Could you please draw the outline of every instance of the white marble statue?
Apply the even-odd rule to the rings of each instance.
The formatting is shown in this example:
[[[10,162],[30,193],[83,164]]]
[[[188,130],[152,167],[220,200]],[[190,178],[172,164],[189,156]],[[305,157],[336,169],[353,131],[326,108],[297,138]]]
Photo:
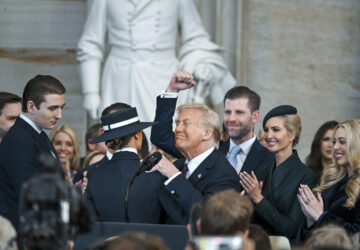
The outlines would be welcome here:
[[[208,35],[202,26],[200,18],[193,0],[88,0],[89,10],[83,33],[78,44],[78,54],[77,58],[80,64],[80,74],[84,98],[84,107],[93,119],[98,118],[103,108],[115,102],[124,102],[136,107],[142,121],[150,121],[154,119],[156,102],[156,96],[164,91],[172,76],[179,69],[183,69],[192,73],[197,81],[197,87],[180,94],[178,103],[191,102],[204,103],[205,98],[209,98],[214,106],[221,102],[225,92],[235,84],[235,80],[229,72],[221,55],[221,48],[210,41]],[[176,50],[176,40],[178,32],[180,36],[180,47],[177,54]],[[101,71],[103,58],[109,52]]]

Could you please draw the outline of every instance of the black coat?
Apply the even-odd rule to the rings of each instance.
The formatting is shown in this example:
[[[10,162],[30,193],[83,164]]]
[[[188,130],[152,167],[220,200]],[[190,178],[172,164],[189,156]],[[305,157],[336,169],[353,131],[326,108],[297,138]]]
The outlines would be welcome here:
[[[129,180],[140,166],[140,160],[137,154],[127,151],[123,151],[114,154],[111,160],[101,165],[101,167],[90,170],[88,174],[88,185],[85,194],[85,196],[91,209],[96,215],[98,220],[112,222],[110,221],[126,222],[124,204],[126,189]],[[129,212],[130,222],[145,223],[161,223],[170,222],[178,224],[185,224],[180,208],[176,205],[174,200],[164,188],[164,183],[166,180],[159,172],[152,173],[144,173],[135,178],[130,190],[129,199]]]
[[[40,152],[43,152],[51,155],[48,143],[35,129],[21,118],[17,118],[15,123],[3,138],[0,144],[0,214],[10,220],[15,227],[17,227],[19,218],[19,202],[22,185],[25,182],[31,177],[37,164],[37,158]]]
[[[312,170],[302,163],[299,158],[295,150],[290,157],[277,167],[258,169],[255,173],[259,181],[263,181],[262,195],[264,196],[263,200],[256,204],[253,218],[253,222],[260,225],[271,235],[283,235],[287,237],[292,241],[295,237],[299,227],[304,217],[299,203],[297,199],[297,195],[300,184],[305,184],[312,188],[316,182],[316,177]]]
[[[324,211],[316,223],[309,228],[307,228],[306,220],[304,220],[300,229],[297,236],[297,242],[303,241],[310,236],[311,231],[323,225],[330,224],[330,223],[339,225],[339,226],[343,227],[348,231],[350,235],[354,234],[360,231],[360,198],[358,197],[356,201],[355,206],[351,208],[347,208],[343,206],[345,203],[348,196],[345,191],[347,183],[349,179],[346,175],[344,178],[330,187],[321,194],[323,200],[324,206]]]
[[[235,189],[236,191],[240,191],[239,177],[234,169],[227,160],[223,154],[214,149],[214,150],[195,170],[187,180],[183,174],[176,176],[168,185],[164,186],[183,210],[187,219],[191,208],[194,203],[201,202],[203,198],[214,193],[228,189]],[[174,165],[180,169],[184,166],[185,158],[183,158],[176,161]]]

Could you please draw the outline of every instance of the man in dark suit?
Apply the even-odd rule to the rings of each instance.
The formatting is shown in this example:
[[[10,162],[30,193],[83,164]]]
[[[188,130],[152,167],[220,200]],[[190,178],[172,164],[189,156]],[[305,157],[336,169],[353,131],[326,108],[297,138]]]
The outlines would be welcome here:
[[[228,140],[220,142],[219,151],[226,155],[231,165],[234,167],[238,174],[243,171],[250,172],[262,166],[272,166],[275,159],[273,153],[269,152],[266,148],[262,146],[254,134],[254,128],[257,121],[259,120],[260,112],[259,112],[261,100],[260,96],[255,92],[244,86],[236,86],[228,91],[225,95],[224,100],[224,126],[230,138]],[[175,146],[175,139],[172,130],[172,120],[175,110],[177,97],[179,92],[193,86],[185,83],[174,88],[170,84],[164,93],[158,97],[157,102],[156,114],[155,119],[158,123],[152,127],[151,136],[151,142],[166,152],[173,155],[178,158],[183,156]]]
[[[17,117],[20,116],[21,112],[21,103],[22,101],[20,97],[14,94],[7,92],[0,92],[0,142],[3,137],[7,132],[14,124]]]
[[[176,120],[175,139],[175,144],[177,149],[184,157],[178,160],[173,164],[164,157],[150,172],[159,171],[167,180],[165,183],[165,189],[171,194],[173,198],[182,209],[185,214],[188,215],[193,204],[202,200],[203,196],[207,196],[226,189],[234,189],[240,191],[239,178],[237,174],[228,162],[225,156],[215,148],[220,138],[220,128],[218,115],[213,111],[204,105],[196,104],[192,105],[183,105],[179,107],[179,114]],[[195,83],[191,74],[184,71],[180,71],[175,74],[167,88],[177,90],[185,86],[191,86]]]
[[[105,141],[108,148],[114,151],[111,160],[89,171],[88,176],[89,182],[85,192],[85,196],[91,209],[96,216],[97,220],[106,221],[131,222],[144,223],[164,223],[168,221],[167,213],[172,223],[183,224],[186,222],[181,215],[181,210],[176,207],[172,198],[163,187],[165,179],[160,173],[142,174],[135,178],[133,183],[127,196],[128,182],[140,167],[140,159],[138,153],[142,145],[142,129],[150,126],[154,123],[148,122],[140,122],[135,108],[129,108],[101,117],[101,123],[104,128],[104,132],[90,143]],[[128,206],[125,206],[126,196],[128,202]]]
[[[58,121],[62,116],[62,110],[65,104],[64,97],[66,90],[64,86],[54,77],[45,75],[37,75],[27,83],[23,93],[22,113],[15,123],[4,137],[0,145],[0,214],[9,219],[16,228],[18,224],[18,220],[19,200],[22,184],[29,179],[33,173],[37,163],[36,160],[40,152],[45,152],[57,158],[56,153],[43,129],[53,129]]]

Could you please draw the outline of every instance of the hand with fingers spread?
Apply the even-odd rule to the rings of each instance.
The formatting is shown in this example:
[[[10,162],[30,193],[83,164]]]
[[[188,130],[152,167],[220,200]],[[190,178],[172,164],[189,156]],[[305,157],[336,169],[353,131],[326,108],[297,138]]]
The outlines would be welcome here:
[[[263,198],[261,192],[263,184],[263,183],[261,180],[260,183],[259,183],[253,171],[251,171],[251,175],[246,172],[244,172],[240,173],[240,183],[243,188],[248,195],[251,200],[256,204],[260,202]]]
[[[162,157],[162,158],[153,168],[148,171],[146,171],[146,173],[150,173],[156,171],[160,172],[162,175],[168,178],[170,178],[174,175],[180,172],[166,157]]]
[[[324,211],[324,207],[322,198],[320,193],[318,193],[316,197],[307,185],[300,185],[299,189],[298,198],[299,201],[301,206],[302,211],[304,214],[306,218],[307,222],[307,226],[309,227],[315,223],[319,218],[323,212]]]
[[[177,72],[176,72],[172,78],[166,90],[166,92],[173,93],[178,93],[179,91],[187,89],[192,87],[195,86],[196,83],[194,79],[192,74],[186,71],[182,70]]]

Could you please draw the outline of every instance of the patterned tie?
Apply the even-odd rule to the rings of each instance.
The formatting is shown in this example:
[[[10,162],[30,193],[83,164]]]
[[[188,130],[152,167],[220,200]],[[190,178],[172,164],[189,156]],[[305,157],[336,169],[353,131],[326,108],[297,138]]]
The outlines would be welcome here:
[[[55,158],[59,158],[57,156],[57,154],[54,148],[47,135],[44,131],[41,131],[40,135],[42,138],[46,143],[50,151]]]
[[[186,175],[189,169],[188,168],[187,164],[185,164],[182,169],[181,172],[186,178]]]
[[[227,158],[230,164],[235,168],[236,168],[237,160],[237,156],[241,151],[242,150],[239,144],[238,146],[234,146],[229,153],[228,152]]]

